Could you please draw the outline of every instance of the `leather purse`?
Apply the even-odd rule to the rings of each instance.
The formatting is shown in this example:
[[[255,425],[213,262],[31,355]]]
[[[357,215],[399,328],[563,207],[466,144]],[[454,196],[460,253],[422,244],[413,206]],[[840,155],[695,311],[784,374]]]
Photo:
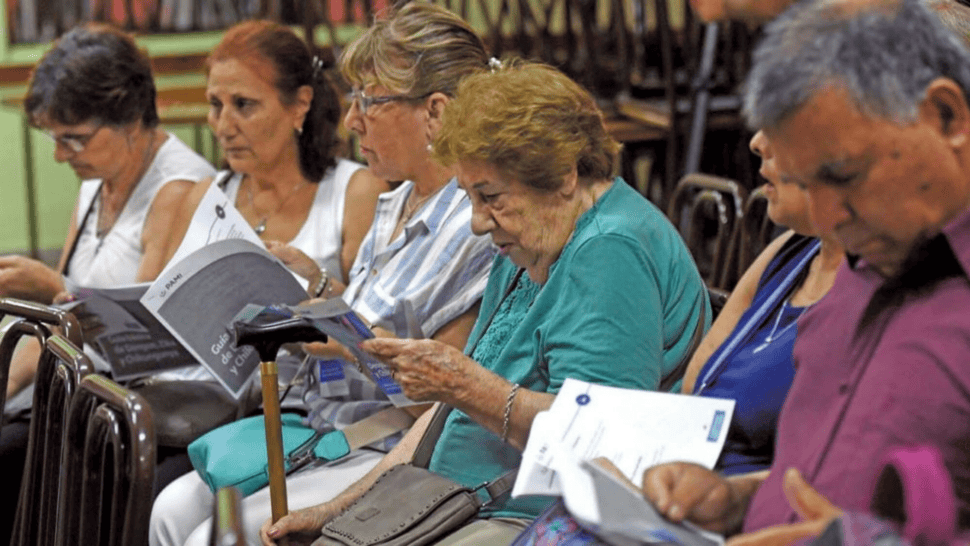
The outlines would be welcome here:
[[[379,477],[371,487],[343,512],[325,524],[321,531],[322,536],[313,542],[311,546],[419,546],[433,543],[454,531],[473,518],[483,506],[511,492],[518,470],[511,470],[490,481],[473,488],[463,486],[426,469],[451,407],[438,404],[428,426],[416,449],[411,464],[394,466]],[[483,504],[477,493],[483,489],[491,500]]]
[[[236,420],[255,404],[234,400],[224,388],[215,381],[195,380],[177,380],[175,381],[148,381],[134,385],[133,389],[145,398],[152,410],[158,445],[183,448],[204,434],[216,428]]]
[[[419,546],[432,543],[473,518],[481,507],[481,503],[475,491],[422,468],[409,465],[397,465],[388,470],[353,504],[322,528],[322,537],[313,542],[313,546]]]

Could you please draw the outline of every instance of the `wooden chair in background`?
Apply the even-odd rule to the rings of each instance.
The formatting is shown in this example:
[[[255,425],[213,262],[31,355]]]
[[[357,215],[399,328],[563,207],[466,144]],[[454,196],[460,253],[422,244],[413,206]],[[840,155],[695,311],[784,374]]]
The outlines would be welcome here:
[[[777,229],[775,225],[767,215],[767,197],[760,187],[752,191],[746,199],[741,220],[735,228],[728,250],[727,262],[723,270],[718,286],[731,290],[761,252],[773,238]]]

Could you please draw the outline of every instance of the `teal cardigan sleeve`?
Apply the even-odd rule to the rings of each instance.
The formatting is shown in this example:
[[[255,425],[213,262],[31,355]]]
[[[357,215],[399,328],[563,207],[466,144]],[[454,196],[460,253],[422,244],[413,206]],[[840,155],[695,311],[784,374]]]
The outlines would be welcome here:
[[[569,263],[559,265],[566,268],[558,291],[561,295],[556,307],[539,331],[541,352],[549,374],[549,391],[558,392],[564,380],[570,377],[595,383],[629,388],[656,389],[660,379],[663,360],[663,314],[659,280],[656,271],[641,245],[631,238],[620,234],[607,233],[583,241],[575,250]]]

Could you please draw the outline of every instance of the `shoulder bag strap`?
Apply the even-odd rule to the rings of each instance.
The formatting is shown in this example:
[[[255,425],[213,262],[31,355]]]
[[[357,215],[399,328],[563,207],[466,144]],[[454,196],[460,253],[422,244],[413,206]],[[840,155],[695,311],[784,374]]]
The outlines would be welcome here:
[[[70,263],[76,251],[79,239],[92,213],[95,202],[99,199],[103,185],[103,181],[98,187],[80,223],[78,224],[76,233],[70,245],[61,273],[65,278],[69,273]]]

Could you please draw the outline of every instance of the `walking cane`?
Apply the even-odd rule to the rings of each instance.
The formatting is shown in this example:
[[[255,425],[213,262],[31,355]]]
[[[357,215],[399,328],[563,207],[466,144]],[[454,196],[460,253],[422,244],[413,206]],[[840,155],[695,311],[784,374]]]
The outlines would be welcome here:
[[[300,342],[327,341],[327,336],[298,316],[266,324],[255,324],[240,322],[234,323],[236,346],[250,345],[258,352],[261,361],[260,370],[264,411],[272,518],[274,523],[288,513],[285,477],[281,416],[278,383],[278,369],[275,360],[279,349],[283,344]]]

